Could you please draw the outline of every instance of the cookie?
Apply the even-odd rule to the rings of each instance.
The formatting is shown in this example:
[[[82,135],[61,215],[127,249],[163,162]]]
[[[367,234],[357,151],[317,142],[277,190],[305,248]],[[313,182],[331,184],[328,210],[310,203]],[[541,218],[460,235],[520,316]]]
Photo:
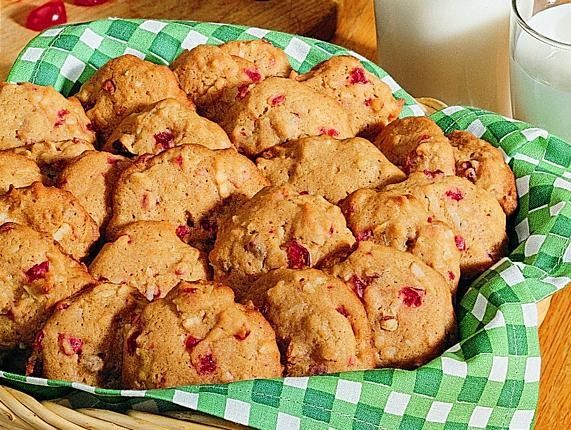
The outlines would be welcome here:
[[[343,262],[333,267],[331,273],[351,285],[363,302],[371,329],[377,367],[413,368],[424,364],[441,354],[454,338],[456,329],[455,316],[450,291],[442,277],[412,254],[367,241],[360,242],[356,250]]]
[[[395,166],[370,142],[362,138],[354,138],[339,140],[326,136],[305,138],[268,149],[256,161],[257,166],[273,185],[291,184],[298,192],[305,191],[323,196],[329,201],[335,204],[355,190],[366,187],[377,187],[404,180],[406,176]]]
[[[304,83],[320,93],[325,94],[337,100],[346,111],[351,113],[350,119],[353,130],[364,137],[373,138],[389,123],[397,118],[401,111],[405,100],[398,100],[393,97],[390,87],[376,76],[366,70],[358,59],[351,56],[335,56],[315,66],[307,73],[297,76],[296,80]]]
[[[105,244],[95,258],[89,267],[90,273],[97,279],[109,281],[116,284],[123,283],[138,289],[149,301],[164,296],[182,280],[191,281],[202,279],[207,279],[209,271],[205,256],[199,251],[183,242],[177,235],[178,227],[168,222],[154,221],[138,221],[130,224],[120,231],[116,240]]]
[[[303,376],[357,370],[370,369],[375,367],[374,352],[371,345],[371,333],[365,311],[360,301],[346,284],[318,270],[312,269],[299,270],[285,269],[278,269],[265,274],[255,282],[245,297],[261,309],[275,331],[287,376]]]
[[[388,159],[404,171],[407,175],[413,172],[425,172],[442,173],[446,175],[455,175],[455,162],[454,151],[450,143],[436,123],[427,117],[409,117],[396,120],[383,129],[373,143],[385,154]]]
[[[138,389],[161,388],[193,384],[227,383],[246,379],[280,377],[282,373],[279,351],[272,328],[260,313],[251,305],[235,304],[232,290],[222,285],[210,282],[182,282],[165,297],[147,305],[127,335],[124,343],[123,386]]]
[[[174,98],[186,103],[186,96],[179,86],[176,78],[167,66],[159,65],[140,59],[134,55],[126,54],[110,60],[103,66],[85,83],[74,97],[80,101],[93,125],[94,129],[104,138],[110,135],[113,130],[125,117],[134,112],[142,111],[154,103],[167,98]]]
[[[478,187],[483,188],[495,196],[507,216],[513,215],[517,209],[518,201],[514,174],[504,160],[501,151],[485,141],[476,137],[471,133],[463,131],[456,131],[449,134],[448,138],[453,147],[456,161],[456,175],[467,179]]]
[[[220,120],[221,113],[225,111],[237,95],[242,93],[250,84],[262,81],[266,77],[254,63],[238,56],[232,55],[218,46],[210,45],[199,45],[189,51],[185,51],[170,65],[179,82],[180,86],[195,103],[200,114],[216,121]]]
[[[287,78],[271,77],[245,88],[225,114],[220,123],[238,150],[250,156],[256,155],[269,148],[286,142],[304,137],[324,135],[340,139],[352,137],[356,134],[352,127],[349,114],[336,100],[302,83]]]
[[[120,388],[122,361],[123,330],[135,313],[140,312],[147,302],[135,288],[124,285],[117,285],[106,283],[84,290],[76,295],[58,302],[54,312],[36,336],[35,348],[27,364],[28,374],[32,374],[34,369],[41,368],[41,376],[50,379],[66,380],[106,388]]]
[[[77,292],[94,281],[84,266],[63,253],[57,245],[47,237],[27,226],[14,223],[2,223],[0,227],[0,277],[2,284],[0,295],[0,349],[13,349],[19,347],[31,347],[34,342],[34,336],[40,329],[58,302]],[[36,345],[41,344],[41,336],[35,340]]]
[[[260,72],[265,76],[273,76],[288,77],[292,69],[286,54],[283,50],[273,46],[272,44],[265,40],[235,40],[220,45],[220,49],[224,52],[234,56],[240,57],[253,63]]]
[[[150,106],[142,112],[133,113],[123,119],[107,140],[103,146],[103,150],[131,157],[143,154],[156,154],[166,149],[184,144],[199,144],[211,149],[221,149],[233,147],[223,129],[215,123],[200,116],[188,104],[175,99],[166,99]]]
[[[230,201],[251,197],[269,183],[252,162],[232,149],[212,150],[200,145],[182,145],[165,151],[153,157],[141,157],[120,175],[113,198],[113,214],[107,228],[110,237],[114,237],[118,230],[131,222],[139,220],[165,220],[180,226],[188,240],[192,238],[212,238],[216,230],[216,215]]]
[[[318,266],[334,255],[348,250],[353,244],[354,239],[339,208],[333,205],[320,196],[299,193],[289,186],[266,188],[240,206],[221,222],[214,246],[209,256],[210,262],[214,269],[214,275],[216,279],[232,287],[240,299],[255,280],[264,273],[277,268],[290,268],[299,269]]]
[[[10,187],[19,188],[28,186],[37,181],[42,181],[42,176],[39,168],[36,163],[23,156],[10,153],[11,152],[0,152],[0,195],[4,194],[9,191]]]
[[[46,87],[28,83],[22,83],[16,84],[0,82],[0,150],[32,145],[37,143],[48,142],[52,143],[76,139],[84,141],[89,144],[94,142],[95,136],[91,128],[90,121],[79,103],[74,100],[68,100],[51,87]]]
[[[121,171],[130,164],[124,157],[104,152],[92,151],[87,151],[77,158],[73,160],[63,169],[58,178],[58,187],[71,193],[87,211],[100,229],[105,225],[111,214],[111,195]]]
[[[454,176],[428,175],[421,173],[412,173],[407,180],[400,183],[387,186],[383,189],[395,195],[402,195],[411,194],[421,201],[434,221],[444,222],[454,231],[456,246],[461,253],[460,268],[463,277],[471,278],[483,272],[505,255],[507,250],[506,217],[501,207],[494,196],[486,190],[477,187],[466,179]]]
[[[26,225],[46,235],[59,243],[64,252],[76,259],[81,259],[87,255],[91,246],[99,237],[97,225],[76,198],[70,193],[54,187],[47,187],[38,181],[27,187],[11,190],[0,198],[0,222],[14,222]]]
[[[380,192],[370,189],[362,189],[353,193],[341,203],[341,208],[346,217],[348,226],[359,241],[369,240],[382,245],[389,246],[401,251],[408,251],[418,257],[426,264],[442,275],[449,285],[452,292],[456,292],[460,276],[460,261],[461,255],[455,243],[455,234],[447,224],[438,221],[431,217],[422,202],[410,194],[395,195],[389,192]]]

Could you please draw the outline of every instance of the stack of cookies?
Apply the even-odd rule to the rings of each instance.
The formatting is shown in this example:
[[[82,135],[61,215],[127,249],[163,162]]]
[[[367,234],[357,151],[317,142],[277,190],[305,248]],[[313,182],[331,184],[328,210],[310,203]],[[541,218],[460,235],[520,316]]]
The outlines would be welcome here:
[[[397,119],[404,103],[394,98],[389,87],[351,56],[335,56],[302,75],[292,71],[285,52],[264,41],[237,41],[218,46],[203,45],[182,53],[169,69],[126,54],[107,63],[68,100],[51,88],[25,83],[0,85],[0,349],[24,363],[26,374],[115,388],[149,389],[201,383],[225,383],[244,379],[310,375],[382,367],[415,368],[438,356],[456,337],[454,302],[460,280],[475,278],[506,254],[506,219],[517,209],[514,176],[495,147],[465,131],[445,135],[435,123],[424,117]]]

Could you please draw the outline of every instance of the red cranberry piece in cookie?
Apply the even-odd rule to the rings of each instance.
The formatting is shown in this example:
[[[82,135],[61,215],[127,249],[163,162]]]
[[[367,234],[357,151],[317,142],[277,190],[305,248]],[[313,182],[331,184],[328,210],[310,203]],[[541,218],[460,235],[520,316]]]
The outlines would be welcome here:
[[[169,130],[161,132],[155,134],[154,137],[157,146],[161,146],[165,150],[170,148],[173,146],[172,144],[174,140],[174,134]]]
[[[212,373],[216,370],[217,365],[215,360],[212,354],[210,353],[200,357],[199,364],[198,372],[201,374],[205,374]]]
[[[45,332],[42,330],[36,334],[32,346],[34,351],[41,351],[43,348],[43,340],[45,336]]]
[[[63,24],[67,22],[67,17],[64,2],[60,0],[51,0],[31,10],[26,19],[26,23],[25,24],[26,28],[36,31],[41,31],[55,25]]]
[[[349,316],[349,313],[346,308],[342,305],[336,308],[336,311],[342,315],[346,318],[350,317]]]
[[[261,81],[262,77],[259,71],[255,69],[245,69],[244,71],[251,81],[256,83]]]
[[[301,269],[311,266],[310,258],[310,254],[308,250],[300,244],[294,239],[291,239],[286,245],[286,250],[288,261],[288,267],[292,269]]]
[[[236,99],[242,100],[243,99],[249,94],[249,85],[247,84],[242,84],[238,86],[238,92],[236,96]]]
[[[37,264],[33,266],[25,272],[25,274],[29,283],[39,279],[44,279],[50,268],[49,261],[44,261],[44,262]]]
[[[459,235],[457,235],[454,237],[456,248],[460,251],[465,251],[466,247],[465,241],[463,237]]]
[[[365,70],[363,68],[357,67],[353,69],[352,69],[349,74],[349,83],[352,84],[365,84],[369,82],[365,74]]]
[[[114,82],[110,79],[106,79],[102,84],[102,89],[107,92],[112,94],[113,93],[115,92],[116,88]]]
[[[454,188],[447,191],[446,191],[445,195],[449,198],[455,201],[459,201],[463,199],[464,197],[462,191],[458,188]]]
[[[185,241],[186,237],[190,234],[191,230],[190,229],[187,225],[179,225],[176,229],[176,235],[183,241]]]
[[[416,288],[407,286],[401,289],[399,295],[405,305],[409,307],[421,307],[423,298],[425,295],[425,291],[421,289]]]
[[[82,348],[84,343],[82,339],[70,335],[66,333],[58,333],[58,342],[60,349],[65,355],[69,356],[81,353]]]
[[[58,118],[54,124],[54,127],[58,127],[64,124],[66,122],[65,121],[64,117],[70,113],[69,110],[65,109],[62,109],[57,112],[57,116]]]
[[[280,95],[276,95],[270,98],[270,104],[272,107],[275,106],[279,105],[283,103],[285,99],[285,95],[281,94]]]
[[[365,241],[370,239],[373,237],[373,233],[371,229],[367,229],[363,231],[357,233],[356,238],[357,241]]]
[[[188,352],[190,352],[200,341],[201,340],[191,335],[188,335],[185,340],[185,347]]]
[[[319,134],[321,135],[325,135],[331,137],[335,137],[339,136],[339,132],[336,129],[332,128],[321,127],[319,130]]]

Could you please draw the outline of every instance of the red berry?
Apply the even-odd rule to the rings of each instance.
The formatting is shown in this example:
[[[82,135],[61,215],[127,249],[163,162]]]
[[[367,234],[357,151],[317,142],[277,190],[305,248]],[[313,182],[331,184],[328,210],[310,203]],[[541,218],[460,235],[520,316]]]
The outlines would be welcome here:
[[[172,144],[174,140],[174,134],[169,130],[161,132],[155,134],[154,137],[156,144],[157,145],[162,146],[163,149],[168,149],[172,147]]]
[[[358,233],[357,233],[356,237],[357,241],[365,241],[370,239],[373,237],[373,233],[371,229],[367,229],[363,231]]]
[[[244,71],[249,78],[250,78],[252,82],[257,82],[261,81],[262,77],[259,71],[255,69],[245,69]]]
[[[211,373],[215,371],[217,366],[213,356],[210,353],[200,358],[199,367],[198,371],[201,374]]]
[[[245,98],[249,93],[249,85],[247,84],[242,84],[238,86],[238,92],[236,98],[241,100]]]
[[[378,274],[373,275],[362,278],[356,274],[354,274],[349,281],[354,291],[361,300],[363,299],[365,290],[374,280],[378,278]]]
[[[270,98],[270,104],[271,106],[275,106],[280,104],[284,102],[285,98],[285,95],[277,95]]]
[[[448,276],[449,280],[453,281],[455,279],[455,275],[452,271],[448,271]]]
[[[188,335],[185,341],[185,347],[188,352],[190,352],[200,341],[201,340],[191,335]]]
[[[338,307],[337,306],[336,311],[342,315],[347,318],[349,317],[349,313],[343,305],[342,305]]]
[[[64,354],[69,356],[80,353],[83,347],[83,340],[79,338],[70,335],[66,333],[58,333],[58,341],[60,349]]]
[[[408,286],[401,289],[399,294],[404,304],[409,307],[420,307],[422,304],[422,300],[425,294],[424,290]]]
[[[370,107],[372,103],[372,99],[370,98],[366,99],[364,102],[365,106]]]
[[[102,4],[108,1],[109,0],[74,0],[74,3],[79,6],[93,6],[97,5]]]
[[[294,239],[293,239],[286,243],[286,250],[288,261],[288,267],[294,269],[302,269],[305,267],[311,267],[311,257],[309,251]]]
[[[178,155],[178,156],[172,159],[172,162],[177,165],[182,169],[183,165],[183,159],[181,155]]]
[[[454,238],[457,249],[461,251],[465,251],[466,247],[464,238],[462,236],[458,235],[457,234]]]
[[[366,76],[365,71],[363,68],[358,67],[353,69],[352,69],[349,74],[349,80],[350,84],[364,84],[369,82]]]
[[[339,132],[336,129],[330,128],[321,127],[319,130],[320,135],[326,135],[330,137],[335,137],[339,136]]]
[[[152,299],[151,301],[156,299],[160,297],[161,295],[161,291],[159,286],[156,286],[153,293]]]
[[[13,224],[9,223],[5,223],[0,226],[0,233],[8,232],[9,231],[14,229],[15,227]]]
[[[179,225],[176,229],[176,234],[180,239],[184,241],[185,237],[191,232],[190,228],[186,225]]]
[[[64,2],[60,0],[51,0],[31,10],[27,16],[25,26],[29,29],[36,31],[41,31],[55,25],[63,24],[67,22],[67,17]]]
[[[45,336],[45,332],[42,330],[36,334],[32,346],[35,351],[41,351],[43,347],[43,340]]]
[[[45,278],[46,275],[49,270],[49,261],[44,261],[44,262],[37,264],[33,266],[25,272],[28,282],[30,283],[36,280]]]
[[[445,195],[451,199],[457,201],[459,201],[463,199],[464,198],[463,193],[459,188],[454,188],[447,191],[446,191]]]
[[[64,124],[66,122],[65,121],[64,117],[70,113],[69,110],[65,109],[62,109],[57,112],[57,114],[58,118],[54,124],[54,127],[58,127]]]

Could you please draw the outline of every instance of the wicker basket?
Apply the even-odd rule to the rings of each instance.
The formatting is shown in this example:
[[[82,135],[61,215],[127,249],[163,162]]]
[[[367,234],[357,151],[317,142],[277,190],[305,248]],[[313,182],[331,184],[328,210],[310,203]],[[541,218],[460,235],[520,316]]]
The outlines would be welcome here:
[[[38,401],[29,395],[14,389],[0,385],[0,428],[8,430],[53,430],[57,429],[66,430],[122,430],[126,429],[141,430],[195,430],[218,429],[245,429],[246,427],[226,421],[222,419],[190,411],[165,412],[165,416],[132,410],[121,413],[98,409],[72,409],[59,404],[54,401]],[[445,103],[432,98],[418,98],[417,100],[427,115],[446,107]],[[545,317],[549,308],[551,297],[538,304],[538,321],[540,325]]]

